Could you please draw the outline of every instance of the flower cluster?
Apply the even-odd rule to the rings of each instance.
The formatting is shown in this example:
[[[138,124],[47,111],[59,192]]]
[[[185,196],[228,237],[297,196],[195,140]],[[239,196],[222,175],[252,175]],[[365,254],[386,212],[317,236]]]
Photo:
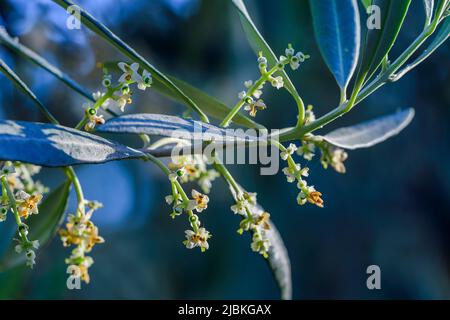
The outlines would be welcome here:
[[[345,173],[346,169],[344,163],[344,161],[348,158],[348,154],[342,149],[334,146],[324,141],[320,145],[321,153],[322,151],[321,160],[322,165],[325,169],[330,165],[336,172],[341,173]]]
[[[85,205],[88,211],[84,213],[79,210],[76,215],[69,215],[68,218],[65,229],[60,229],[59,234],[64,246],[68,247],[72,245],[76,246],[72,251],[70,257],[65,260],[66,264],[77,267],[73,268],[79,270],[80,279],[88,284],[90,280],[88,271],[89,267],[93,264],[93,260],[90,256],[86,256],[86,253],[89,253],[96,244],[103,243],[104,239],[98,234],[98,229],[91,220],[90,220],[94,211],[102,207],[100,203],[93,201],[86,201]]]
[[[344,163],[344,161],[348,158],[348,154],[342,149],[332,145],[326,141],[321,137],[309,133],[302,137],[301,146],[295,147],[298,155],[303,157],[305,160],[310,161],[314,157],[316,153],[316,149],[319,149],[321,153],[321,158],[320,160],[322,165],[326,170],[330,165],[337,173],[345,173],[346,169]],[[315,121],[315,117],[312,105],[308,105],[307,109],[305,113],[305,124]],[[282,158],[284,153],[282,151]]]
[[[315,190],[314,186],[309,186],[305,179],[309,174],[309,167],[301,167],[301,165],[295,162],[292,156],[298,149],[296,145],[292,143],[279,154],[283,160],[287,161],[288,165],[287,167],[283,168],[283,172],[286,176],[287,182],[292,183],[297,182],[297,187],[300,191],[297,197],[297,201],[299,205],[303,205],[308,202],[316,205],[323,208],[323,201],[321,197],[322,195],[319,191]]]
[[[204,193],[208,194],[212,186],[212,182],[219,176],[218,172],[216,170],[207,168],[207,160],[205,155],[188,155],[184,156],[180,156],[172,158],[172,162],[168,164],[169,169],[173,171],[181,170],[182,174],[179,178],[181,183],[192,182],[197,181],[197,183]]]
[[[107,109],[108,108],[117,108],[123,113],[127,104],[131,104],[133,92],[130,85],[136,84],[139,90],[146,90],[146,88],[151,87],[153,80],[150,72],[144,69],[140,74],[140,67],[138,63],[132,63],[131,65],[124,62],[119,62],[118,67],[122,73],[118,80],[117,84],[113,86],[112,76],[106,68],[104,68],[104,74],[102,84],[105,88],[106,92],[97,91],[93,95],[95,102],[93,105],[90,103],[84,104],[86,124],[85,122],[84,128],[86,131],[90,131],[94,130],[96,126],[104,123],[103,116],[97,114],[99,108]]]
[[[48,189],[39,181],[32,178],[39,173],[41,169],[41,167],[29,164],[18,162],[13,162],[7,161],[2,169],[11,172],[7,174],[7,180],[10,186],[13,191],[17,191],[22,190],[29,194],[44,194],[48,192]]]
[[[169,174],[169,178],[172,188],[172,194],[165,197],[167,203],[172,206],[172,210],[171,217],[173,218],[184,213],[188,214],[190,226],[191,226],[192,230],[186,230],[185,233],[186,240],[182,243],[189,249],[199,247],[203,252],[209,248],[208,240],[211,236],[210,232],[203,227],[202,228],[198,215],[193,212],[199,213],[207,209],[209,198],[206,194],[203,194],[194,189],[191,192],[192,199],[188,198],[178,181],[184,178],[186,174],[186,169],[183,167]]]
[[[257,203],[257,194],[244,191],[237,192],[239,193],[233,192],[235,200],[235,204],[231,206],[231,210],[242,217],[239,228],[237,232],[242,235],[244,231],[250,231],[252,234],[252,238],[251,249],[255,252],[257,252],[266,258],[268,257],[269,251],[271,244],[268,236],[268,232],[270,229],[270,214],[259,207]]]
[[[284,81],[282,76],[274,76],[275,73],[284,70],[285,66],[289,64],[292,70],[297,70],[302,62],[309,58],[309,56],[297,51],[297,54],[290,43],[285,51],[285,55],[281,55],[277,64],[270,69],[268,69],[268,62],[267,58],[263,56],[262,52],[259,53],[258,58],[258,65],[261,76],[258,80],[254,82],[250,80],[244,82],[245,90],[240,92],[238,96],[242,105],[244,106],[244,110],[248,111],[250,116],[255,117],[258,111],[266,109],[267,107],[265,103],[261,98],[263,88],[266,82],[270,82],[271,85],[277,89],[284,87]]]
[[[320,161],[324,169],[326,169],[330,166],[337,172],[342,174],[346,172],[344,161],[348,158],[348,154],[342,149],[332,145],[323,139],[319,136],[309,134],[304,136],[302,140],[302,145],[297,149],[297,154],[301,156],[306,160],[312,160],[315,154],[315,150],[319,149],[321,153]]]
[[[29,228],[28,225],[22,222],[22,218],[26,220],[33,214],[38,214],[38,206],[43,198],[42,193],[46,192],[46,188],[38,181],[34,181],[32,177],[39,172],[40,168],[32,165],[24,164],[17,162],[13,163],[8,161],[3,166],[0,171],[1,186],[2,194],[0,200],[0,222],[6,220],[8,212],[12,212],[17,223],[18,239],[18,243],[15,247],[15,251],[20,254],[24,253],[26,258],[26,265],[32,268],[35,263],[35,251],[39,246],[39,240],[32,241],[28,239]]]

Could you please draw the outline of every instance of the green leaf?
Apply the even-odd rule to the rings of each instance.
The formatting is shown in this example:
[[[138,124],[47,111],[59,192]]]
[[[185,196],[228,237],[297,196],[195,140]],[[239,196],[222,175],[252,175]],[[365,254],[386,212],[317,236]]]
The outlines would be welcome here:
[[[62,184],[48,195],[43,201],[39,207],[39,215],[32,215],[26,222],[28,225],[30,230],[28,236],[30,240],[39,240],[40,246],[36,253],[39,253],[47,245],[56,233],[64,220],[64,214],[67,208],[69,194],[71,189],[71,182],[68,180]],[[19,254],[15,252],[15,247],[16,243],[13,241],[0,261],[0,271],[4,271],[26,262],[25,254]]]
[[[261,51],[265,57],[270,65],[276,65],[278,61],[277,57],[256,27],[251,18],[242,0],[232,0],[234,5],[238,11],[240,16],[241,23],[248,40],[253,50],[257,54]],[[297,105],[302,106],[304,105],[295,87],[287,74],[284,70],[278,72],[283,78],[285,87],[288,91],[293,97],[296,101]]]
[[[32,91],[10,67],[0,58],[0,71],[5,74],[7,78],[13,82],[21,91],[31,99],[46,116],[50,120],[55,123],[57,123],[57,121],[51,114],[48,110],[40,101]]]
[[[145,155],[141,152],[117,143],[89,133],[58,125],[18,121],[2,120],[0,124],[0,160],[11,160],[18,161],[51,167],[69,166],[74,164],[93,163],[102,163],[115,160],[139,158]]]
[[[421,56],[416,59],[418,60],[422,60],[430,55],[448,39],[450,35],[450,17],[446,17],[442,24],[438,29],[438,31],[430,44]]]
[[[377,16],[378,12],[380,13],[380,29],[374,28],[367,30],[366,38],[364,43],[364,47],[362,51],[362,56],[358,78],[359,81],[363,76],[367,79],[371,77],[381,64],[383,60],[392,48],[406,16],[411,0],[373,0],[371,5],[375,8],[379,8],[369,14],[369,20]]]
[[[285,246],[281,236],[279,232],[272,221],[269,221],[270,228],[267,232],[267,236],[272,246],[269,250],[268,264],[276,280],[281,293],[281,299],[286,300],[292,300],[292,283],[291,266],[289,257],[288,252]]]
[[[439,28],[438,31],[432,41],[423,52],[423,53],[416,58],[413,62],[409,64],[403,69],[396,74],[391,80],[396,81],[414,68],[425,60],[449,38],[450,34],[450,18],[447,17]]]
[[[434,5],[434,0],[423,0],[423,2],[425,13],[425,17],[426,17],[425,21],[426,21],[425,25],[430,25],[432,20]]]
[[[180,117],[160,114],[131,114],[110,119],[104,124],[97,127],[97,132],[120,133],[128,133],[154,135],[169,137],[173,137],[190,140],[199,140],[203,141],[212,139],[216,142],[235,141],[242,139],[248,141],[256,138],[242,133],[234,133],[229,130],[199,121],[191,119],[185,119]]]
[[[364,8],[366,8],[370,6],[372,1],[373,0],[361,0],[362,5],[363,3]]]
[[[154,82],[158,82],[167,87],[171,90],[173,95],[176,96],[185,101],[186,105],[199,115],[204,122],[208,122],[208,118],[196,104],[178,87],[164,74],[156,68],[145,59],[104,25],[83,9],[77,6],[80,10],[81,22],[92,31],[104,39],[130,59],[135,62],[139,63],[141,67],[151,72]],[[75,4],[71,0],[52,0],[65,9]]]
[[[353,126],[338,129],[331,132],[322,137],[326,141],[336,146],[347,149],[367,148],[382,142],[396,135],[404,129],[412,120],[415,114],[414,109],[411,108],[394,114],[382,117]]]
[[[313,23],[316,37],[320,51],[328,67],[333,74],[340,88],[345,91],[355,70],[358,61],[360,41],[360,20],[357,0],[343,0],[339,1],[333,0],[324,0],[318,1],[314,0],[310,0],[310,5],[312,13]]]

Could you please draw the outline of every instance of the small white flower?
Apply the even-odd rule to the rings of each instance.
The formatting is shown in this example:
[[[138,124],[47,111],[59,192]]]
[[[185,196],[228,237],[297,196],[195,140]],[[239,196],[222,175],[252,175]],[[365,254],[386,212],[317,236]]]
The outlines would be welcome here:
[[[241,100],[245,98],[246,96],[246,91],[241,91],[238,95],[239,99],[241,99]]]
[[[256,205],[257,203],[257,193],[253,192],[244,192],[244,194],[243,196],[246,201],[252,205]]]
[[[40,245],[39,240],[35,240],[31,242],[32,246],[34,249],[38,249]]]
[[[187,203],[186,208],[186,210],[189,211],[194,211],[192,210],[196,209],[197,204],[196,200],[191,200]]]
[[[31,268],[35,265],[35,261],[36,255],[34,251],[30,249],[26,251],[26,265]]]
[[[123,62],[119,62],[118,64],[119,68],[123,71],[123,73],[119,79],[118,81],[121,83],[126,83],[132,81],[138,82],[142,79],[138,72],[139,68],[139,64],[137,63],[133,63],[129,65]]]
[[[262,63],[267,64],[267,58],[263,57],[265,56],[262,56],[258,57],[258,63]]]
[[[302,145],[297,151],[297,153],[299,156],[303,156],[304,159],[310,161],[314,156],[315,146],[314,144],[309,142],[304,141],[303,140]]]
[[[237,201],[236,204],[235,204],[231,206],[231,210],[232,210],[234,214],[239,214],[244,215],[246,214],[246,210],[247,202],[246,200],[239,200],[241,201]]]
[[[151,74],[146,70],[144,70],[141,78],[138,82],[138,89],[142,90],[146,90],[146,88],[150,87],[153,81],[152,78]]]
[[[105,75],[102,81],[102,85],[106,88],[110,87],[112,83],[112,76],[110,75]]]
[[[23,249],[21,244],[17,244],[15,247],[15,248],[16,253],[20,253],[24,250]]]
[[[254,90],[252,95],[257,99],[259,99],[260,98],[262,94],[262,90],[260,90],[264,87],[261,85],[256,89]],[[251,80],[247,80],[249,81],[245,81],[244,84],[247,89],[250,89],[253,85],[253,81]],[[244,98],[246,94],[245,91],[243,91],[244,95],[243,94],[241,98],[241,95],[239,96],[241,100],[242,99]]]
[[[292,183],[295,181],[296,181],[296,177],[294,173],[292,173],[292,170],[288,167],[286,167],[282,169],[283,173],[286,175],[287,182]]]
[[[31,197],[30,196],[27,192],[26,192],[22,190],[19,190],[16,194],[15,196],[16,200],[25,200]]]
[[[9,162],[7,162],[3,167],[0,172],[0,176],[8,176],[16,173],[16,172],[15,168],[13,164]]]
[[[289,47],[285,49],[285,55],[289,58],[293,56],[295,52],[295,50],[291,47]]]
[[[8,206],[4,206],[0,205],[0,222],[4,222],[6,220],[7,216],[7,214],[10,209]]]
[[[287,150],[280,153],[280,156],[283,160],[287,160],[289,156],[290,156],[298,149],[295,144],[292,144],[292,143],[285,149]]]
[[[95,114],[89,116],[89,121],[84,127],[86,131],[93,131],[97,125],[100,125],[105,123],[105,118],[104,120],[103,115],[99,115]]]
[[[278,89],[282,88],[284,86],[284,82],[282,77],[280,76],[279,76],[272,78],[271,81],[272,86]]]
[[[258,58],[258,62],[259,68],[261,71],[262,72],[266,70],[267,66],[267,59],[263,56],[259,56]]]
[[[268,256],[268,252],[271,246],[269,240],[260,236],[259,233],[255,232],[252,239],[251,248],[254,252],[257,252],[267,258]]]
[[[186,230],[185,233],[186,239],[183,243],[185,244],[186,248],[191,249],[196,247],[200,247],[202,251],[208,250],[209,246],[209,245],[207,241],[211,236],[209,232],[204,228],[199,228],[197,232],[195,232],[191,230]]]
[[[166,203],[169,205],[171,205],[173,203],[174,199],[172,195],[167,195],[165,198]]]
[[[253,96],[257,99],[259,99],[262,95],[263,92],[260,89],[262,89],[262,85],[261,87],[258,87],[260,88],[255,90],[254,89]]]
[[[345,173],[346,171],[345,164],[344,166],[344,161],[348,158],[348,154],[342,149],[338,148],[336,148],[331,151],[331,166],[339,173]]]
[[[287,56],[281,55],[279,59],[280,63],[285,64],[289,63],[289,59],[286,57]]]
[[[247,103],[244,107],[244,110],[249,111],[249,115],[252,117],[255,117],[257,113],[257,111],[266,109],[267,107],[262,99],[260,99],[255,102],[252,98],[248,98],[246,102]]]
[[[92,94],[94,100],[96,101],[102,97],[103,95],[104,97],[104,93],[100,91],[97,91]]]
[[[189,201],[188,207],[189,206],[195,206],[191,209],[187,209],[187,210],[191,210],[195,209],[197,212],[201,212],[206,209],[209,201],[209,197],[206,195],[199,192],[194,189],[193,189],[191,194],[193,199],[194,200]]]
[[[299,68],[300,64],[301,63],[305,61],[305,60],[310,57],[306,55],[301,52],[299,52],[294,56],[292,57],[290,61],[290,65],[293,71]]]
[[[117,104],[122,113],[123,112],[125,111],[125,106],[130,103],[131,103],[131,93],[126,93],[128,94],[122,94],[117,100]]]

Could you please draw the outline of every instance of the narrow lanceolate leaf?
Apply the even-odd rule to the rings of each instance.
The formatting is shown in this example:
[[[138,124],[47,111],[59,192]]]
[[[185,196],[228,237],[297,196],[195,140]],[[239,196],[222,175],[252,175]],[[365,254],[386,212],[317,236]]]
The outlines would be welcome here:
[[[0,160],[9,160],[20,161],[33,164],[51,167],[57,167],[88,163],[102,163],[115,160],[144,157],[144,154],[138,151],[95,135],[59,125],[5,120],[7,121],[0,121]]]
[[[147,134],[191,140],[200,140],[202,141],[213,140],[217,142],[246,140],[247,142],[256,138],[243,132],[234,132],[234,130],[224,129],[216,126],[191,119],[186,119],[174,116],[157,114],[132,114],[122,116],[108,120],[105,124],[97,127],[97,132],[122,133]]]
[[[64,214],[67,208],[69,193],[70,193],[71,185],[70,181],[66,181],[47,196],[46,196],[41,205],[39,205],[39,215],[32,215],[26,222],[28,225],[30,230],[28,236],[30,240],[38,240],[40,245],[37,253],[41,252],[54,236],[64,220]],[[25,254],[19,254],[15,252],[14,248],[17,243],[13,242],[0,260],[0,272],[26,262]]]
[[[373,0],[371,8],[374,10],[370,11],[367,20],[366,27],[368,28],[362,52],[362,56],[359,73],[359,78],[366,76],[370,78],[380,65],[393,46],[407,13],[411,0]]]
[[[14,83],[17,88],[18,88],[34,102],[38,107],[46,116],[50,120],[55,123],[57,123],[57,121],[51,114],[48,110],[40,101],[37,97],[31,90],[13,70],[0,58],[0,70],[8,79]]]
[[[373,0],[361,0],[362,5],[363,3],[364,8],[366,8],[370,6],[372,1]]]
[[[257,55],[260,51],[267,59],[269,64],[273,66],[278,63],[277,57],[256,27],[249,14],[243,1],[244,0],[232,0],[234,5],[238,11],[240,16],[241,23],[248,40],[252,48]],[[279,72],[283,78],[285,87],[293,97],[298,105],[304,105],[295,87],[286,72],[283,70]]]
[[[270,230],[267,231],[267,236],[272,246],[269,250],[268,264],[275,278],[280,289],[281,295],[281,299],[286,300],[292,300],[292,285],[291,266],[289,257],[288,252],[285,246],[281,236],[279,232],[271,220],[270,223]]]
[[[310,4],[312,12],[313,23],[316,37],[320,51],[328,67],[333,74],[340,88],[345,90],[355,70],[358,61],[360,41],[360,20],[357,0],[323,0],[319,1],[311,0]]]
[[[163,85],[168,87],[172,92],[172,94],[177,96],[184,101],[195,112],[200,116],[203,121],[208,122],[208,118],[196,104],[178,87],[164,74],[151,64],[132,48],[122,40],[104,25],[98,21],[91,15],[83,9],[78,6],[77,7],[80,11],[81,22],[92,31],[107,41],[126,56],[135,62],[139,63],[140,65],[151,73],[155,82],[159,82]],[[52,0],[65,9],[75,4],[71,0]]]
[[[430,24],[432,20],[434,5],[434,0],[423,0],[424,10],[425,10],[425,14],[426,20],[425,18],[426,23],[425,24],[426,26]]]
[[[394,114],[382,117],[366,122],[357,125],[338,129],[331,132],[322,137],[323,139],[336,146],[347,149],[354,149],[370,147],[386,140],[396,135],[406,127],[412,120],[415,114],[414,109],[411,108]]]
[[[438,28],[439,28],[435,36],[432,41],[423,52],[420,56],[418,56],[415,60],[400,71],[390,80],[397,81],[403,76],[425,60],[437,49],[449,38],[450,34],[450,17],[447,17]]]

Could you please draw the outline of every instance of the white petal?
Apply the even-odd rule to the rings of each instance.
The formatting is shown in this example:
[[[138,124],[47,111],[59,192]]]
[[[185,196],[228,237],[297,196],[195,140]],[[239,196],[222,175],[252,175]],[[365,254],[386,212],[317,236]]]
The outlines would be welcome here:
[[[130,67],[131,69],[136,72],[139,70],[139,63],[135,63],[137,62],[133,63],[130,65]]]
[[[123,72],[127,72],[127,64],[124,62],[120,62],[119,61],[118,66]]]

